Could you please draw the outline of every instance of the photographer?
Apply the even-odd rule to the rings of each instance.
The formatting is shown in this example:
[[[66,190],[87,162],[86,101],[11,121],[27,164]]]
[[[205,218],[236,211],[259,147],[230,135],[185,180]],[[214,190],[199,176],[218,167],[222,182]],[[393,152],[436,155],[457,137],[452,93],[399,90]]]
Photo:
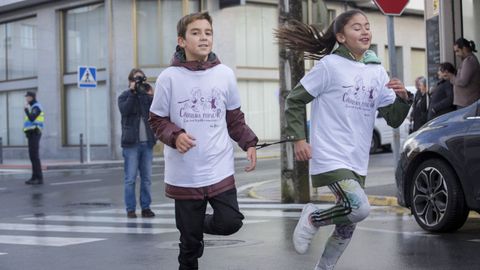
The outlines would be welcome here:
[[[153,92],[152,88],[146,81],[146,76],[142,70],[133,68],[128,76],[129,84],[129,89],[124,91],[118,98],[118,106],[121,114],[122,132],[122,138],[121,143],[123,150],[124,163],[125,183],[124,196],[128,218],[136,218],[136,204],[135,187],[137,175],[139,171],[141,180],[140,189],[140,203],[142,211],[142,217],[153,217],[156,215],[150,210],[151,198],[150,192],[151,186],[151,176],[153,153],[153,147],[156,141],[148,123],[149,109],[153,99]]]

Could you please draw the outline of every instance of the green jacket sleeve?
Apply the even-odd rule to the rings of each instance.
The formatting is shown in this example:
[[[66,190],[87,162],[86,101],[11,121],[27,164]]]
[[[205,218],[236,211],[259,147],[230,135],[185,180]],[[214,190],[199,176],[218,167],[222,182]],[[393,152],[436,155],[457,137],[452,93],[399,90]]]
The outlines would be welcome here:
[[[403,122],[407,116],[411,105],[411,102],[404,101],[402,98],[397,97],[393,103],[389,105],[384,107],[378,108],[378,110],[380,114],[386,121],[388,125],[394,128],[398,128]]]
[[[306,128],[305,124],[306,120],[306,105],[314,99],[314,97],[308,93],[304,87],[299,83],[289,94],[287,97],[285,106],[286,130],[286,134],[288,139],[297,140],[306,139]]]

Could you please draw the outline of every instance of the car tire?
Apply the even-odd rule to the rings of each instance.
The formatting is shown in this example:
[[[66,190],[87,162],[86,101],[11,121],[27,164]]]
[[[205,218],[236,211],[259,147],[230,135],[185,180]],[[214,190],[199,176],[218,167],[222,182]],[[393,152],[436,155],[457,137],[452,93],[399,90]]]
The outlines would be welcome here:
[[[413,176],[413,181],[411,187],[411,206],[412,212],[417,222],[424,230],[432,232],[450,232],[455,231],[463,226],[469,214],[469,210],[466,204],[464,194],[457,177],[450,165],[444,161],[439,159],[430,159],[422,163],[416,170]]]
[[[370,154],[376,153],[380,146],[380,138],[378,134],[374,131],[372,136],[372,140],[370,150]]]

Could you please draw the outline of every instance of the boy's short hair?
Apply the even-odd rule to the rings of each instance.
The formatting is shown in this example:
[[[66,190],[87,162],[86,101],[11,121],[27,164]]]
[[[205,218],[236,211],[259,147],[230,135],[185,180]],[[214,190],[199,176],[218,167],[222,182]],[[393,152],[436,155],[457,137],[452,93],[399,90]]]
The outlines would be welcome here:
[[[185,38],[188,25],[197,20],[207,20],[212,26],[212,19],[208,12],[199,12],[195,13],[192,13],[183,17],[178,21],[177,26],[177,36],[180,37]]]

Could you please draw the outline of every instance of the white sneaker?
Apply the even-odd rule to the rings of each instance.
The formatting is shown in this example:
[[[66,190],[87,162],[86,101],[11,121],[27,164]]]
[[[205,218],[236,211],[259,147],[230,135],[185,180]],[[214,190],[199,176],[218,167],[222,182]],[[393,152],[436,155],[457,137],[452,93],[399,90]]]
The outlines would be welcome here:
[[[312,225],[310,221],[310,214],[317,210],[317,207],[310,203],[309,203],[304,206],[300,218],[295,228],[293,235],[293,242],[295,250],[300,254],[306,253],[309,247],[311,241],[314,236],[318,230],[318,228]]]

